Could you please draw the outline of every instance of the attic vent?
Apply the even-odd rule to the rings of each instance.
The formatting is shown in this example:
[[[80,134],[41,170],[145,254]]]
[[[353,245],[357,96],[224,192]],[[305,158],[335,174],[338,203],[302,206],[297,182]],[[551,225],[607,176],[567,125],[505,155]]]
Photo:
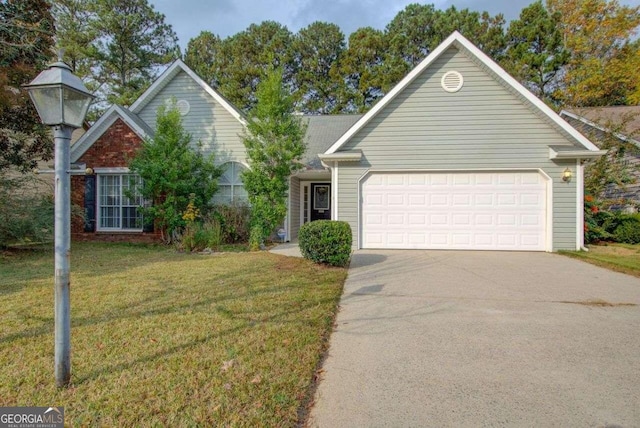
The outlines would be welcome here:
[[[178,110],[182,116],[186,116],[189,113],[190,109],[190,105],[188,101],[184,100],[181,100],[177,101],[176,106]]]
[[[441,85],[444,90],[451,93],[459,91],[463,85],[463,78],[461,74],[457,71],[448,71],[442,76],[441,81]]]

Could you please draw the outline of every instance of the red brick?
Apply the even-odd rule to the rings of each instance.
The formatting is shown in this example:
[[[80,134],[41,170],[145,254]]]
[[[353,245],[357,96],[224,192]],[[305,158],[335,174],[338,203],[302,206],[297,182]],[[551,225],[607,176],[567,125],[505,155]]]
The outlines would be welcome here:
[[[140,148],[143,140],[121,119],[117,119],[91,147],[78,159],[78,163],[85,163],[87,168],[104,168],[127,167],[130,160]],[[149,233],[133,232],[102,233],[104,232],[88,233],[84,232],[84,220],[75,216],[72,220],[72,239],[79,241],[139,242],[160,242],[160,232]],[[71,195],[72,203],[83,209],[84,205],[84,186],[85,178],[81,176],[72,176],[71,183]]]

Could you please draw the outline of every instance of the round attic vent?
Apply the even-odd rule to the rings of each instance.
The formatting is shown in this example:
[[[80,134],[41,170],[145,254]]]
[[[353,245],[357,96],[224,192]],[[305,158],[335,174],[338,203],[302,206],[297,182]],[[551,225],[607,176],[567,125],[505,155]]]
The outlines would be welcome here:
[[[176,102],[176,106],[178,110],[182,116],[186,116],[189,113],[190,109],[190,105],[188,101],[184,100],[180,100]]]
[[[444,90],[448,92],[457,92],[462,88],[463,84],[463,76],[457,71],[448,71],[442,76],[441,81],[441,85]]]

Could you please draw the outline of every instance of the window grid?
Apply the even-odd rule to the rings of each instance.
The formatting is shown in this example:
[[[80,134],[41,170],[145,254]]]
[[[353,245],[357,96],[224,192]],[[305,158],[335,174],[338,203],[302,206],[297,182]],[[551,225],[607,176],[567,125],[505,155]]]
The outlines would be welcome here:
[[[132,174],[123,174],[115,175],[99,175],[99,211],[100,215],[99,228],[105,230],[142,230],[142,214],[139,208],[143,205],[143,197],[137,189],[141,186],[142,180],[139,176]],[[129,192],[133,192],[131,196],[127,196]]]
[[[243,165],[237,162],[228,162],[223,165],[224,171],[218,181],[218,190],[214,196],[213,202],[217,204],[224,204],[243,203],[248,201],[248,197],[242,181],[242,171],[246,169]]]

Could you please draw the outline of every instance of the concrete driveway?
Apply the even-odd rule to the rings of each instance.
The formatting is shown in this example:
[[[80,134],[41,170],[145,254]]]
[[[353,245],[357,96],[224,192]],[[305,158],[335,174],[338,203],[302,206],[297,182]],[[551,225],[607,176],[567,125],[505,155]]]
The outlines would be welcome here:
[[[324,365],[308,425],[314,427],[396,427],[453,426],[638,427],[640,423],[640,279],[606,270],[556,254],[507,252],[359,251],[354,254],[327,360]],[[635,305],[597,306],[588,301]]]

